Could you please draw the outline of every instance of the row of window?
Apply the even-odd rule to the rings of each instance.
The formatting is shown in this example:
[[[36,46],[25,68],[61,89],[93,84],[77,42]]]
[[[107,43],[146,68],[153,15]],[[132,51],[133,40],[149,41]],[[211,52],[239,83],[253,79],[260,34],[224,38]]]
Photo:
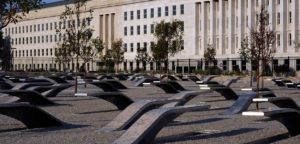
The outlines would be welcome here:
[[[130,35],[134,35],[134,26],[129,26],[131,27],[124,27],[124,36],[127,36],[128,34],[128,28],[130,32]],[[141,26],[139,25],[137,26],[136,27],[136,34],[139,35],[141,34]],[[147,34],[148,32],[148,27],[147,25],[143,25],[143,34]],[[154,24],[151,24],[150,27],[150,33],[153,34],[155,29],[155,28]]]
[[[75,20],[68,20],[68,21],[48,23],[42,24],[38,24],[23,26],[16,27],[6,28],[4,32],[5,32],[5,35],[16,34],[20,33],[18,34],[33,32],[41,32],[50,30],[56,30],[57,28],[62,29],[69,28],[72,26],[76,26],[76,24]],[[89,27],[91,19],[88,18],[84,18],[86,19],[79,20],[77,23],[78,28],[80,25],[84,26],[87,24]]]
[[[26,57],[41,56],[53,56],[54,52],[53,49],[35,49],[33,50],[16,50],[13,52],[15,57]]]
[[[33,44],[46,43],[50,43],[59,41],[63,41],[61,40],[67,37],[64,35],[60,35],[60,34],[58,35],[52,35],[38,36],[18,38],[11,38],[10,43],[11,41],[11,45],[16,45]]]
[[[125,43],[124,46],[124,52],[134,52],[134,47],[135,49],[134,45],[135,45],[134,43],[130,43],[130,44]],[[136,44],[136,49],[143,48],[147,51],[148,51],[148,43],[146,42],[141,43],[139,42],[137,43]],[[184,41],[182,41],[181,44],[182,48],[181,46],[182,51],[184,48]],[[149,45],[150,43],[150,47],[151,49],[154,45],[154,42],[150,42]],[[143,44],[143,47],[142,45]]]
[[[143,34],[148,34],[148,25],[142,25],[144,26],[139,25],[137,26],[136,27],[136,33],[137,35],[141,35],[142,33],[141,31],[143,30]],[[131,36],[134,35],[134,26],[130,26],[130,27],[125,26],[124,29],[124,36],[130,35],[128,34],[129,32]],[[155,30],[155,26],[156,25],[152,24],[150,26],[150,33],[153,34]],[[181,27],[183,32],[184,30],[184,23],[183,21],[183,26]]]
[[[134,20],[135,19],[135,15],[136,15],[136,19],[141,19],[142,11],[140,10],[135,11],[137,12],[133,11],[127,12],[128,11],[124,12],[124,21],[126,21],[130,19],[130,20]],[[161,7],[159,7],[156,9],[157,13],[157,17],[161,17],[163,14],[162,10],[163,8]],[[174,5],[172,7],[172,14],[173,16],[177,15],[177,7],[178,6]],[[169,16],[169,6],[165,6],[164,9],[164,16]],[[154,18],[155,16],[155,8],[151,8],[150,11],[150,18]],[[143,12],[143,18],[146,19],[148,18],[148,9],[144,9]],[[183,15],[185,13],[184,6],[182,3],[180,6],[180,14]],[[130,18],[127,17],[130,16]]]

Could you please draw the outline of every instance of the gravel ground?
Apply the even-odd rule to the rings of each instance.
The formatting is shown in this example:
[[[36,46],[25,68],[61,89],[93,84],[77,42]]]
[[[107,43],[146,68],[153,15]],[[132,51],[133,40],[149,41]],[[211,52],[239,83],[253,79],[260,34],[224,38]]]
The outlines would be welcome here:
[[[265,117],[247,117],[239,115],[221,115],[221,113],[232,105],[233,101],[226,100],[217,93],[212,92],[207,94],[199,96],[191,100],[188,104],[208,104],[216,109],[206,111],[186,113],[177,118],[175,123],[170,124],[162,129],[156,137],[156,143],[170,143],[187,144],[198,143],[217,144],[222,143],[231,144],[244,143],[253,144],[262,143],[291,144],[300,142],[300,136],[293,137],[289,138],[287,134],[287,129],[277,121],[272,121]],[[3,144],[63,144],[67,143],[78,144],[104,144],[111,143],[122,135],[125,131],[107,132],[100,132],[99,129],[116,117],[120,112],[114,105],[103,100],[91,97],[76,97],[72,96],[74,88],[70,88],[58,94],[59,96],[51,99],[60,105],[55,106],[41,107],[43,109],[66,123],[65,125],[61,127],[34,129],[26,129],[22,123],[6,116],[0,115],[0,143]],[[133,87],[132,82],[126,81],[123,84],[130,88],[127,90],[122,90],[123,93],[135,100],[144,99],[159,99],[171,97],[171,94],[166,94],[161,90],[153,86],[147,86],[140,88]],[[284,88],[280,88],[273,85],[271,81],[266,81],[266,87],[270,88],[279,96],[288,96],[300,102],[300,90]],[[244,87],[248,87],[249,83],[248,79],[242,79],[231,86],[237,91]],[[79,92],[94,93],[102,91],[93,86],[88,85],[87,89],[80,85]],[[193,82],[178,81],[188,89],[193,90],[200,90]],[[274,107],[272,104],[264,103],[259,105],[262,108]],[[248,110],[254,110],[256,105],[252,104]],[[219,81],[224,81],[224,78],[215,78]],[[1,97],[0,102],[5,100],[5,97]]]

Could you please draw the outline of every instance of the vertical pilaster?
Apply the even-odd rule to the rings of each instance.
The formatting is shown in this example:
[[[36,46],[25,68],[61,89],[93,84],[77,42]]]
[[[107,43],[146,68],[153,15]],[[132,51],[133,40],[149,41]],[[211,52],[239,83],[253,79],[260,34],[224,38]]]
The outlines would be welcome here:
[[[195,40],[195,51],[196,55],[199,55],[200,39],[200,35],[201,37],[200,32],[200,24],[201,26],[200,19],[200,5],[201,5],[200,3],[196,3],[195,10],[195,31],[196,29],[195,33],[195,37],[196,35]]]
[[[225,36],[224,32],[225,34],[224,28],[225,30],[224,16],[225,18],[224,4],[224,0],[219,0],[219,15],[218,13],[219,17],[219,46],[221,49],[221,53],[222,55],[225,54],[225,50],[224,41]]]
[[[215,4],[214,0],[210,0],[210,44],[214,46],[215,46],[215,30],[216,32],[215,23],[216,19],[215,12],[216,14]]]
[[[229,27],[228,31],[229,29],[228,36],[228,47],[230,48],[230,52],[227,54],[234,54],[235,50],[234,37],[235,24],[235,20],[236,16],[235,15],[235,11],[234,13],[235,9],[234,4],[235,0],[228,0],[229,16],[228,15],[229,19]]]
[[[297,48],[297,46],[299,42],[299,33],[298,29],[299,21],[299,0],[293,0],[291,5],[292,7],[291,11],[292,13],[292,31],[293,29],[292,38],[293,42],[294,40],[293,47],[295,50],[295,52],[299,52],[299,48]]]
[[[202,52],[207,46],[207,12],[206,14],[207,9],[206,5],[208,5],[204,2],[202,2],[201,5],[201,26],[202,32],[201,30],[202,34],[201,32],[202,38],[202,44],[201,42]]]
[[[244,5],[244,0],[238,0],[238,31],[237,29],[238,33],[238,47],[236,48],[237,50],[238,51],[240,47],[242,40],[244,36],[245,20],[245,13],[244,8],[245,10]]]
[[[280,0],[280,36],[281,34],[280,39],[280,44],[281,42],[280,48],[281,46],[280,51],[283,52],[287,52],[287,0]]]

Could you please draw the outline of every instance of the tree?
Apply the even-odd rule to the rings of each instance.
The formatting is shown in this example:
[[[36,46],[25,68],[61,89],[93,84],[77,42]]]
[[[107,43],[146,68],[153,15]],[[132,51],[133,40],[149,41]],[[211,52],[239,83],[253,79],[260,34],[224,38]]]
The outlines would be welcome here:
[[[146,70],[146,63],[150,61],[151,59],[148,53],[146,48],[137,48],[137,53],[136,58],[135,58],[137,62],[142,62],[143,66],[143,69]]]
[[[92,43],[92,45],[94,48],[95,49],[95,53],[94,58],[99,58],[97,59],[103,60],[104,54],[105,45],[103,41],[100,37],[95,38],[91,39]],[[93,62],[93,59],[92,60]]]
[[[86,2],[89,0],[73,0],[73,5],[70,5],[66,4],[65,6],[65,10],[60,16],[59,28],[57,29],[57,33],[58,31],[60,37],[63,36],[63,41],[69,45],[71,49],[71,51],[74,55],[76,57],[75,82],[75,93],[77,93],[77,74],[79,70],[79,58],[86,58],[87,53],[90,52],[92,35],[94,30],[89,27],[91,21],[93,17],[92,16],[93,11],[91,10],[86,10]],[[83,14],[81,13],[86,11],[88,11],[90,15],[85,15],[88,14],[82,15]]]
[[[249,40],[247,37],[242,43],[242,48],[240,52],[240,55],[245,58],[251,60],[251,63],[255,65],[255,70],[257,82],[256,86],[258,90],[260,87],[260,83],[262,83],[262,88],[264,83],[263,81],[263,77],[265,66],[268,65],[275,51],[272,47],[275,41],[275,32],[270,28],[269,23],[269,15],[264,5],[262,5],[261,8],[260,12],[258,15],[257,23],[256,27],[252,28],[250,33]],[[259,80],[261,79],[262,81]],[[258,109],[258,104],[257,107]]]
[[[0,30],[4,28],[10,23],[16,23],[21,20],[24,19],[22,18],[31,11],[36,9],[41,8],[42,4],[42,0],[1,0],[0,3],[0,21],[1,19],[0,26]]]
[[[212,45],[208,44],[208,45],[204,52],[204,60],[209,63],[210,68],[212,65],[213,67],[213,65],[216,60],[215,58],[216,54],[216,50],[215,49]]]
[[[116,72],[118,72],[119,68],[119,64],[124,61],[124,52],[122,48],[123,44],[123,43],[122,39],[118,39],[120,40],[113,41],[112,44],[111,54],[112,60],[116,66]]]
[[[66,65],[71,61],[73,56],[71,50],[71,48],[69,44],[65,43],[59,44],[58,42],[57,47],[56,49],[55,47],[55,53],[54,51],[55,57],[55,63],[56,61],[59,65],[63,64],[63,71],[67,70],[66,69]]]
[[[169,22],[162,21],[156,25],[154,33],[154,37],[156,38],[156,42],[152,48],[151,46],[152,55],[153,59],[157,62],[165,62],[166,64],[165,66],[168,73],[168,65],[169,57],[171,57],[178,53],[178,52],[182,50],[183,44],[183,29],[184,25],[182,21],[177,20],[173,20],[175,21]]]

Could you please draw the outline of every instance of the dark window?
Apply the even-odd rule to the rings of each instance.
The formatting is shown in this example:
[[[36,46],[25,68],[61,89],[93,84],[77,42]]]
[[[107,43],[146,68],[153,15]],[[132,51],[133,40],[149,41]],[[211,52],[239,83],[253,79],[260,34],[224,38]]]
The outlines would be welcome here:
[[[165,9],[165,16],[169,16],[169,7],[166,6]]]
[[[154,18],[154,8],[151,8],[151,18]]]

